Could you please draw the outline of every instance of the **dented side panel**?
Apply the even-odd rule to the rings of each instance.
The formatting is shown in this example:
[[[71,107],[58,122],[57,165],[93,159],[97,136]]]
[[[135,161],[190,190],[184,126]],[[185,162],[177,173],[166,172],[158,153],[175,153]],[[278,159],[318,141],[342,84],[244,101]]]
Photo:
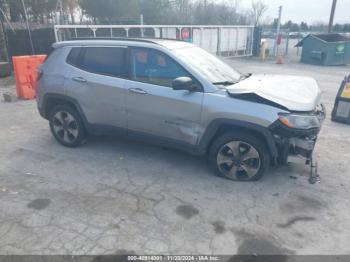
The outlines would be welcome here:
[[[203,134],[205,130],[203,126],[198,122],[190,121],[182,119],[178,118],[180,119],[169,120],[165,120],[165,123],[172,131],[177,137],[181,137],[183,141],[192,145],[197,145],[199,141],[199,139]]]
[[[204,127],[201,123],[201,117],[203,97],[203,92],[176,91],[171,88],[144,83],[131,81],[126,80],[126,85],[128,89],[137,88],[144,90],[147,94],[141,94],[128,92],[126,97],[127,125],[128,130],[140,132],[154,135],[167,139],[181,141],[191,145],[197,145],[199,138],[204,132]]]

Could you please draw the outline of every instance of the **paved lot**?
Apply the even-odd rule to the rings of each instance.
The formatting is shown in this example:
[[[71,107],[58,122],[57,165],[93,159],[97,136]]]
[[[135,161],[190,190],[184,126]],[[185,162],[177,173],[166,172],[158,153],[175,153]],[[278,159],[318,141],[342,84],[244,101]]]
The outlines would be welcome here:
[[[262,254],[350,254],[350,190],[350,173],[349,160],[350,126],[334,123],[327,119],[320,137],[316,154],[319,161],[319,170],[322,180],[320,184],[310,185],[307,180],[308,170],[302,163],[294,163],[287,167],[271,169],[261,181],[252,183],[235,183],[214,176],[207,167],[204,159],[189,156],[179,152],[112,138],[93,138],[85,145],[77,149],[64,148],[56,143],[50,133],[47,122],[39,117],[34,101],[20,101],[15,103],[0,102],[0,254],[113,254],[117,253],[216,254]],[[276,65],[271,62],[263,63],[244,59],[229,61],[243,72],[296,74],[314,76],[324,92],[323,101],[330,112],[341,79],[350,72],[350,67],[337,67],[327,68],[297,64]],[[0,93],[8,89],[0,88]]]

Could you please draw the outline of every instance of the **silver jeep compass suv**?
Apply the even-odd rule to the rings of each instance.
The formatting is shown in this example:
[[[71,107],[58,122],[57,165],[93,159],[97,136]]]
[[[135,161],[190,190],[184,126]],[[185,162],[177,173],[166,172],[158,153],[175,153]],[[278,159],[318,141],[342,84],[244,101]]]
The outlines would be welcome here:
[[[246,75],[239,73],[219,59],[196,46],[185,42],[166,40],[126,39],[116,39],[106,40],[96,39],[61,42],[53,44],[54,50],[43,65],[38,70],[37,101],[40,114],[49,121],[51,130],[58,142],[65,146],[75,147],[82,143],[88,134],[117,134],[176,148],[195,154],[202,155],[207,154],[209,163],[218,174],[231,180],[250,181],[260,179],[270,164],[285,164],[290,154],[302,155],[308,162],[312,159],[312,155],[317,136],[324,118],[323,110],[319,105],[320,91],[315,80],[311,78],[295,76],[261,75]]]

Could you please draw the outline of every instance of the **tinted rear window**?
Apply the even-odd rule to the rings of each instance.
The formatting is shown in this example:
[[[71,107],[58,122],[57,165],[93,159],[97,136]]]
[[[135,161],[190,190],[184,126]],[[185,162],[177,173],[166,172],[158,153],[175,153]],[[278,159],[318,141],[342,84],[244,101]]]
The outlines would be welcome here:
[[[67,63],[68,63],[72,65],[77,65],[78,61],[78,59],[81,49],[80,47],[75,47],[73,48],[72,48],[67,58]]]
[[[118,77],[125,76],[125,60],[126,48],[118,47],[87,47],[83,49],[83,53],[79,65],[80,68],[86,71],[94,73],[99,74]]]

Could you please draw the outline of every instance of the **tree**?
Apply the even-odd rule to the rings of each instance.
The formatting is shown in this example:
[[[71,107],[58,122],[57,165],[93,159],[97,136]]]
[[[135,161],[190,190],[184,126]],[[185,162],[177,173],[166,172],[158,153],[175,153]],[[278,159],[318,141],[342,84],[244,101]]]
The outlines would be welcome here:
[[[20,1],[8,0],[0,0],[0,8],[5,11],[4,12],[8,11],[9,13],[9,18],[11,22],[16,22],[20,21],[23,11],[22,6]]]
[[[325,32],[327,28],[327,25],[322,21],[317,21],[313,23],[310,28],[312,31],[319,32]]]
[[[66,16],[70,16],[70,19],[73,24],[75,24],[75,14],[74,14],[77,9],[79,5],[79,4],[78,0],[62,0],[62,6],[63,12],[62,16],[63,14],[66,18]]]
[[[169,19],[172,15],[172,4],[170,1],[166,0],[141,0],[139,1],[140,9],[140,13],[143,14],[145,23],[148,24],[166,24],[170,23]]]
[[[298,32],[299,30],[299,25],[295,23],[294,23],[290,20],[281,27],[284,29],[288,29],[290,31],[294,32]]]
[[[300,30],[303,31],[308,31],[309,29],[309,25],[308,27],[307,23],[303,22],[301,22],[300,26]]]
[[[55,10],[57,2],[57,0],[25,0],[26,8],[28,8],[28,13],[32,18],[33,22],[38,22],[45,23],[45,19],[51,17],[51,13]]]
[[[220,3],[208,2],[207,1],[195,2],[192,7],[193,11],[192,12],[194,17],[192,18],[194,24],[201,24],[226,25],[230,25],[247,24],[247,15],[244,13],[239,13],[237,10],[238,2],[237,0],[232,2],[230,6],[224,2]]]
[[[275,18],[272,23],[271,26],[272,29],[276,29],[278,24],[278,20],[279,19]]]
[[[342,25],[338,23],[333,26],[333,31],[336,32],[341,32],[343,29],[344,28],[343,25]]]
[[[192,22],[192,14],[191,16],[192,10],[192,6],[189,0],[173,0],[172,3],[173,1],[174,14],[176,14],[177,19],[180,23],[181,24],[188,24]]]
[[[0,2],[0,38],[0,61],[7,61],[8,58],[7,57],[6,42],[4,26],[4,19],[3,14],[4,4],[1,0]]]
[[[260,21],[266,11],[267,11],[268,7],[263,0],[252,0],[251,9],[251,15],[253,19],[254,25],[259,25],[260,23]]]
[[[134,22],[138,21],[139,11],[139,4],[137,0],[130,0],[126,1],[122,0],[98,0],[100,1],[92,0],[80,0],[80,6],[86,15],[92,18],[95,23],[99,22],[102,23],[111,23]]]
[[[350,32],[350,24],[344,24],[343,28],[343,32]]]

